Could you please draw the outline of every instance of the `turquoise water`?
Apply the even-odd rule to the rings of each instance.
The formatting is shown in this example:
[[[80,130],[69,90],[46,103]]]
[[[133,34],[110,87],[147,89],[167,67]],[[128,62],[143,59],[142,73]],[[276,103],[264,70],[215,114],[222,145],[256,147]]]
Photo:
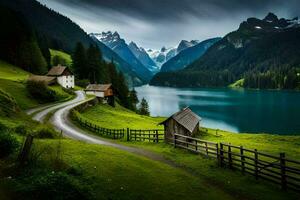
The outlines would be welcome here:
[[[135,87],[140,100],[143,96],[148,101],[150,110],[152,116],[168,116],[176,112],[180,109],[188,106],[202,118],[201,125],[207,127],[243,133],[259,133],[263,132],[267,133],[284,134],[300,134],[300,92],[292,91],[257,90],[218,88],[197,88],[189,89],[147,86]]]

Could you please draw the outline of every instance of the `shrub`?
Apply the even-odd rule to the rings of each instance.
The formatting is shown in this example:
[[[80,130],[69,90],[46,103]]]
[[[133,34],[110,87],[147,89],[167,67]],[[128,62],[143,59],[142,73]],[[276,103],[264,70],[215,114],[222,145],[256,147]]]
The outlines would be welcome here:
[[[2,158],[6,157],[12,153],[18,148],[19,144],[19,143],[16,138],[11,135],[12,134],[7,131],[1,131],[0,134],[0,158]]]
[[[18,107],[16,102],[15,99],[5,92],[1,90],[0,91],[0,114],[2,114],[6,116],[10,116],[18,111]]]
[[[31,96],[36,99],[43,103],[47,102],[51,102],[56,101],[56,93],[55,91],[48,88],[45,82],[41,81],[37,81],[29,80],[31,81],[27,81],[27,89]]]
[[[15,126],[14,132],[15,130],[15,133],[22,135],[26,135],[27,133],[27,129],[25,125],[20,125],[16,127]]]
[[[56,132],[52,127],[43,125],[39,127],[34,131],[34,137],[43,139],[44,138],[51,138],[49,139],[57,138],[59,137],[59,133]]]
[[[67,200],[84,199],[93,199],[90,193],[89,188],[84,187],[77,183],[76,179],[64,172],[51,172],[51,171],[47,174],[41,174],[29,177],[23,180],[23,184],[18,186],[17,190],[22,194],[22,196],[28,199],[43,199],[50,200],[63,199]]]

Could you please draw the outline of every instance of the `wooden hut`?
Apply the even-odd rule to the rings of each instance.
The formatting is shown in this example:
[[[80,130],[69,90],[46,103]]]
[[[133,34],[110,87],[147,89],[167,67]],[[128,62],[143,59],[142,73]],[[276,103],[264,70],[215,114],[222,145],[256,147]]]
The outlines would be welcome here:
[[[164,125],[165,134],[165,138],[166,140],[170,139],[174,137],[174,133],[186,136],[193,136],[198,132],[200,125],[201,118],[197,115],[194,113],[187,107],[178,112],[174,114],[164,121],[160,123],[160,125]]]
[[[112,84],[89,84],[85,90],[86,94],[94,95],[100,100],[104,103],[108,103],[109,105],[114,106],[114,96]]]

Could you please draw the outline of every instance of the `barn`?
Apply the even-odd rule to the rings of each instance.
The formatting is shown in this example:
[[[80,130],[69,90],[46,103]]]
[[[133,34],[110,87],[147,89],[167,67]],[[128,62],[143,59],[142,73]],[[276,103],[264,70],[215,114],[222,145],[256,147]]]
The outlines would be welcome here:
[[[108,103],[109,105],[114,106],[114,96],[112,84],[90,84],[86,87],[85,92],[85,93],[90,95],[94,95],[100,100],[104,103]]]
[[[187,136],[193,136],[198,133],[200,126],[200,124],[201,118],[193,112],[192,111],[192,110],[187,107],[174,114],[168,118],[164,121],[160,123],[160,125],[164,125],[165,135],[165,139],[170,139],[174,137],[174,133]]]

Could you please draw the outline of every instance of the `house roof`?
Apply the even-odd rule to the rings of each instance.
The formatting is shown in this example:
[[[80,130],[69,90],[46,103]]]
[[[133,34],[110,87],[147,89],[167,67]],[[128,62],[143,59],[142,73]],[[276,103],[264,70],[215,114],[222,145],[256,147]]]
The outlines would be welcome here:
[[[63,74],[66,69],[69,69],[65,66],[57,65],[59,66],[55,66],[50,69],[47,75],[50,76],[59,76]]]
[[[89,84],[85,90],[88,91],[105,91],[109,89],[112,85],[113,84]]]
[[[48,84],[55,81],[56,77],[45,76],[35,75],[31,75],[28,79],[29,81],[44,82],[47,84]]]
[[[188,131],[193,132],[193,131],[201,119],[201,117],[200,117],[193,112],[192,111],[192,110],[187,107],[169,117],[169,118],[159,124],[163,124],[167,121],[172,118],[173,119],[178,123],[188,130]]]

